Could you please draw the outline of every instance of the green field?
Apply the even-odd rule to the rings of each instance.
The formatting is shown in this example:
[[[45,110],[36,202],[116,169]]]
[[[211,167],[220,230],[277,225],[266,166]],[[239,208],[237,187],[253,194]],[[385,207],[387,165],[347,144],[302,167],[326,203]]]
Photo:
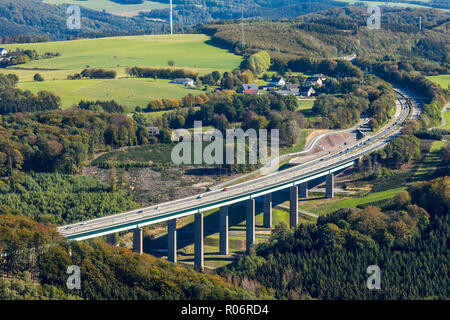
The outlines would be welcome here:
[[[414,174],[417,180],[426,180],[430,178],[430,177],[437,168],[436,166],[440,164],[441,158],[441,149],[447,144],[443,141],[435,141],[432,145],[428,154],[424,158],[418,166]]]
[[[349,198],[341,199],[337,198],[324,200],[323,198],[316,200],[312,200],[304,202],[300,202],[299,208],[309,212],[322,215],[330,213],[342,208],[350,208],[371,203],[393,198],[399,192],[406,189],[406,187],[398,187],[400,188],[391,189],[379,192],[374,193],[370,193],[366,196],[355,198]]]
[[[446,122],[446,125],[441,128],[444,129],[450,129],[450,111],[446,111],[442,114],[444,114],[444,118]]]
[[[4,45],[8,51],[13,51],[17,48],[24,49],[34,49],[42,54],[46,52],[58,52],[62,55],[56,58],[41,60],[35,60],[19,66],[28,69],[39,68],[57,70],[80,70],[87,67],[115,68],[124,70],[128,66],[167,66],[167,61],[172,59],[175,63],[175,67],[184,67],[204,73],[215,70],[227,71],[238,67],[241,61],[240,57],[225,50],[207,44],[209,37],[204,35],[196,34],[188,35],[184,34],[171,36],[165,35],[155,35],[120,37],[53,42],[26,44],[20,44]]]
[[[140,11],[148,11],[154,9],[159,9],[168,7],[168,5],[162,3],[150,1],[146,1],[142,4],[130,5],[122,5],[118,3],[113,2],[109,0],[86,0],[82,1],[76,0],[43,0],[44,3],[60,5],[58,4],[74,4],[94,10],[101,11],[105,10],[106,12],[119,15],[130,16],[136,15]]]
[[[299,101],[299,106],[298,110],[303,110],[301,111],[307,110],[309,110],[308,111],[312,109],[314,104],[315,99],[311,99],[305,100],[307,99],[302,99],[300,100]]]
[[[175,67],[184,67],[203,74],[216,70],[222,72],[229,71],[239,66],[242,58],[225,50],[206,44],[210,38],[204,35],[177,35],[171,36],[159,35],[157,36],[136,36],[39,43],[6,45],[7,50],[12,51],[16,48],[37,50],[41,54],[48,52],[59,52],[61,56],[50,59],[35,60],[25,64],[1,70],[0,73],[14,73],[20,77],[19,87],[34,92],[41,90],[46,90],[57,93],[62,97],[63,107],[68,107],[82,99],[112,99],[133,109],[138,105],[145,106],[151,99],[168,97],[179,98],[190,93],[195,94],[201,92],[186,88],[181,85],[170,84],[166,81],[156,81],[145,79],[132,79],[126,78],[125,68],[131,66],[167,67],[167,61],[172,59],[175,63]],[[86,67],[113,69],[118,73],[118,79],[112,80],[66,80],[68,75],[78,73]],[[39,83],[32,82],[35,73],[40,73],[46,81]]]
[[[179,84],[169,84],[169,80],[131,79],[123,79],[107,80],[100,79],[86,80],[62,80],[39,82],[27,82],[18,84],[21,89],[28,90],[35,92],[46,90],[53,92],[60,96],[63,108],[68,108],[82,100],[100,100],[105,101],[114,100],[120,104],[128,107],[128,111],[132,111],[137,106],[146,107],[149,101],[163,97],[168,98],[180,98],[190,94],[197,95],[203,93],[200,90],[187,88]]]
[[[426,77],[430,80],[440,85],[442,88],[447,89],[450,85],[450,74],[447,74],[445,75],[432,76]]]

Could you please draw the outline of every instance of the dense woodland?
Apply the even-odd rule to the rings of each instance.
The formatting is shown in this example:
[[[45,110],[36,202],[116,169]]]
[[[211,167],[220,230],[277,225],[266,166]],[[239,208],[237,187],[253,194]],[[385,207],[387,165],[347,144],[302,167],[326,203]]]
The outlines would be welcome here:
[[[0,32],[2,43],[23,42],[39,42],[51,40],[61,40],[82,37],[116,36],[121,35],[144,34],[161,33],[167,28],[163,23],[159,22],[149,21],[143,18],[129,18],[121,17],[104,12],[87,9],[82,6],[82,2],[80,2],[81,10],[81,18],[82,28],[79,30],[67,28],[67,4],[57,6],[44,3],[40,0],[2,0],[0,3]]]
[[[447,299],[450,293],[448,268],[449,250],[447,246],[450,234],[449,203],[450,177],[445,177],[411,186],[409,190],[401,193],[381,208],[369,207],[362,209],[343,209],[319,218],[317,224],[301,225],[293,231],[284,226],[276,228],[270,242],[257,245],[253,255],[240,259],[227,268],[222,274],[229,278],[247,279],[276,290],[276,297],[292,299],[307,298],[330,299]],[[381,290],[368,290],[366,286],[366,267],[376,264],[381,268]]]
[[[4,207],[0,207],[0,270],[3,279],[0,288],[0,299],[76,299],[99,300],[157,300],[166,299],[170,300],[209,299],[253,299],[257,297],[270,298],[268,291],[259,286],[254,294],[225,282],[222,278],[196,272],[191,269],[177,268],[172,264],[148,255],[138,255],[125,248],[114,247],[100,241],[86,242],[68,242],[62,239],[54,227],[37,223],[30,219],[21,216]],[[66,270],[69,265],[78,265],[83,276],[81,290],[68,290],[66,286],[67,276]]]
[[[0,108],[2,116],[0,118],[0,176],[10,176],[14,170],[41,172],[80,173],[86,160],[96,152],[110,149],[114,147],[137,145],[147,142],[148,133],[137,124],[134,119],[122,114],[109,112],[121,112],[124,108],[113,102],[80,102],[80,108],[75,107],[64,111],[59,108],[59,97],[44,91],[36,94],[11,87],[17,82],[17,78],[13,76],[1,76],[0,81],[0,93],[1,101]]]
[[[226,1],[216,0],[175,0],[173,13],[174,21],[181,26],[186,25],[194,25],[215,20],[220,20],[239,19],[243,17],[247,19],[269,19],[292,18],[302,15],[339,6],[345,6],[345,3],[329,0],[315,0],[311,1],[299,0],[287,0],[283,1],[263,0],[253,0],[245,1],[245,5],[241,0],[230,0]],[[140,15],[144,17],[155,18],[164,18],[169,16],[169,9],[161,9],[148,12],[141,12]],[[156,0],[159,2],[168,4],[170,0]]]
[[[383,12],[380,30],[369,30],[366,26],[368,15],[364,7],[347,7],[327,10],[288,20],[264,21],[247,21],[245,28],[245,49],[241,43],[240,27],[238,23],[226,22],[205,24],[196,28],[201,32],[211,35],[216,42],[237,52],[243,52],[247,54],[261,50],[267,50],[273,58],[280,58],[284,60],[290,60],[300,57],[332,58],[354,54],[362,57],[372,53],[381,56],[386,55],[392,58],[404,56],[422,63],[427,62],[419,60],[423,57],[438,68],[440,62],[443,67],[448,66],[448,59],[449,45],[447,40],[449,33],[447,26],[450,18],[450,14],[439,10],[419,9],[403,9],[383,8]],[[423,29],[420,33],[418,25],[420,15],[422,19]]]

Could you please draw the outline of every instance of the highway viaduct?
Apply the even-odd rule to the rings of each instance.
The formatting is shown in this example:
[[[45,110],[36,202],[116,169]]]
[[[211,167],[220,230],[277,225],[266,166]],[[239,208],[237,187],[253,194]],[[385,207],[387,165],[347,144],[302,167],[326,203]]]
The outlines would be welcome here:
[[[204,270],[204,257],[203,242],[204,236],[203,213],[213,209],[219,209],[219,252],[223,255],[229,255],[228,211],[230,204],[246,201],[246,251],[255,243],[255,199],[259,197],[263,198],[263,228],[272,228],[272,193],[288,188],[290,205],[289,214],[289,224],[292,229],[298,225],[298,198],[308,198],[308,182],[319,179],[326,179],[326,198],[334,198],[334,178],[335,174],[354,165],[357,160],[351,160],[332,167],[311,172],[285,183],[275,185],[258,191],[240,195],[229,199],[216,201],[190,209],[172,212],[163,216],[144,218],[137,221],[106,227],[101,227],[95,230],[68,236],[68,239],[79,241],[106,235],[107,243],[116,245],[116,233],[120,231],[133,231],[133,252],[143,254],[143,227],[162,222],[167,222],[167,256],[169,261],[177,263],[177,219],[189,215],[194,215],[194,267],[198,270]],[[132,211],[131,215],[136,214]]]
[[[326,184],[326,197],[330,198],[334,197],[334,178],[337,173],[356,164],[360,158],[367,154],[383,147],[400,134],[401,126],[411,115],[412,106],[406,99],[397,99],[397,111],[393,120],[379,132],[372,136],[365,136],[352,146],[348,146],[346,150],[300,165],[249,181],[228,187],[227,190],[216,190],[207,192],[201,195],[173,201],[150,207],[109,216],[71,225],[59,227],[58,231],[68,239],[77,241],[104,236],[110,244],[115,244],[115,233],[123,231],[133,231],[133,252],[143,254],[143,227],[162,222],[167,222],[168,228],[167,240],[168,260],[177,263],[177,230],[176,223],[177,219],[194,214],[194,267],[198,270],[204,270],[204,253],[203,243],[204,235],[203,212],[213,209],[219,209],[219,249],[221,254],[225,255],[229,253],[228,222],[228,209],[231,204],[246,201],[246,246],[247,252],[255,240],[255,198],[263,197],[263,225],[267,228],[272,227],[272,193],[282,190],[289,189],[290,208],[289,213],[289,223],[292,228],[298,225],[298,198],[306,198],[308,194],[308,182],[325,178]]]

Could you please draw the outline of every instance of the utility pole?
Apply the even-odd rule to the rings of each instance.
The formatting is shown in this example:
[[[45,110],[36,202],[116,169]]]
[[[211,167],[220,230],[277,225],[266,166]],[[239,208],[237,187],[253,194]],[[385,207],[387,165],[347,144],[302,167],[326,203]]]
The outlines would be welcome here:
[[[170,0],[170,34],[173,35],[173,5],[172,0]]]
[[[243,51],[245,47],[245,34],[244,25],[245,27],[244,20],[244,1],[246,0],[242,0],[241,9],[241,21],[240,25],[241,29],[241,51]]]

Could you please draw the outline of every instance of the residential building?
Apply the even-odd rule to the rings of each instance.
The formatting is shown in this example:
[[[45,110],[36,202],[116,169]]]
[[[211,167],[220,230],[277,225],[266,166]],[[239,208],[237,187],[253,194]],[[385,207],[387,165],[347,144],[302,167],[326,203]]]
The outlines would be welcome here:
[[[149,127],[147,128],[148,130],[149,135],[154,136],[159,135],[160,131],[158,127]]]
[[[193,87],[195,83],[193,79],[189,78],[176,78],[172,80],[171,79],[170,83],[174,83],[183,84],[188,87]]]
[[[285,82],[283,78],[279,77],[275,77],[273,78],[269,81],[269,85],[273,86],[277,86],[281,87],[285,86],[286,83]]]
[[[299,89],[300,85],[298,84],[287,84],[284,86],[284,90],[292,92],[289,94],[298,95],[299,95]]]
[[[309,86],[301,86],[303,87],[299,87],[299,95],[305,97],[309,97],[315,94],[316,92],[313,87]]]
[[[259,93],[259,89],[257,85],[255,84],[242,84],[242,85],[238,90],[239,93],[250,94],[257,94]]]

